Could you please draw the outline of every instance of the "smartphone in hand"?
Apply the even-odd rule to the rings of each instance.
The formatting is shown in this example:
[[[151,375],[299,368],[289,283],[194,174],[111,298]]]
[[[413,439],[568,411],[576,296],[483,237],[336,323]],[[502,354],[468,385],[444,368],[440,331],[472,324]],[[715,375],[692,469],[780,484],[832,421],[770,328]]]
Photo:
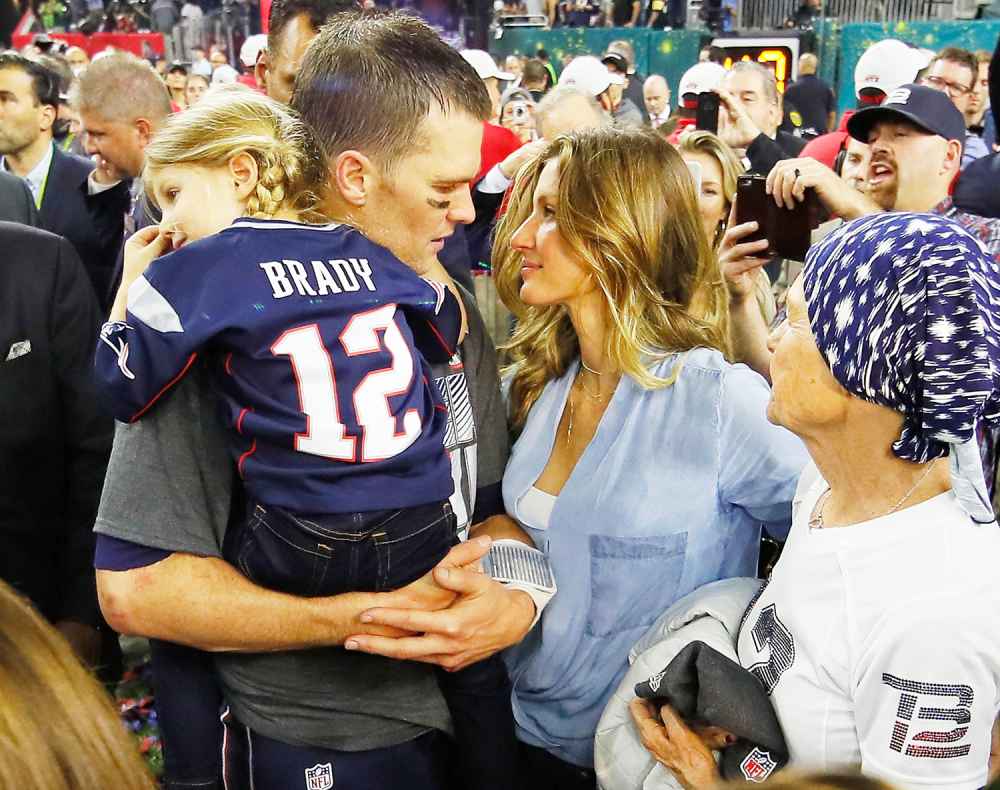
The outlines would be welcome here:
[[[766,238],[769,244],[767,254],[798,261],[803,261],[810,245],[812,231],[821,224],[823,209],[813,188],[805,189],[805,200],[797,203],[793,209],[779,207],[773,197],[766,193],[766,179],[761,175],[745,174],[738,177],[737,186],[735,216],[737,224],[753,221],[758,222],[758,231],[746,239],[747,242]]]
[[[697,129],[708,131],[714,134],[718,134],[718,117],[720,106],[720,97],[715,93],[710,91],[698,94],[695,124]]]

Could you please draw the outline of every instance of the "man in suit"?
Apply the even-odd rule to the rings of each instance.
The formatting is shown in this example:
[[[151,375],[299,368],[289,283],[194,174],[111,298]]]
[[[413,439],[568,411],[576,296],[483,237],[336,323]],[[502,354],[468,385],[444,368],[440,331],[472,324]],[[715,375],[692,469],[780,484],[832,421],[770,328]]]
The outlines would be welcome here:
[[[141,177],[145,161],[145,148],[165,122],[171,111],[169,96],[165,84],[148,63],[121,51],[90,64],[70,92],[70,105],[79,115],[82,128],[86,136],[86,152],[96,159],[97,165],[89,179],[88,188],[92,195],[124,189],[127,196],[124,208],[124,234],[127,238],[140,228],[159,222],[159,216],[146,201]],[[119,251],[101,298],[111,304],[121,279],[123,247],[119,245]]]
[[[102,619],[98,607],[92,563],[94,548],[93,527],[110,451],[113,428],[112,419],[100,413],[91,383],[92,356],[101,321],[95,297],[75,249],[65,240],[48,232],[9,222],[0,222],[0,377],[0,466],[5,471],[0,477],[0,577],[27,596],[67,639],[88,665],[95,666],[100,652]]]
[[[26,181],[38,211],[40,227],[64,237],[73,245],[82,261],[103,309],[115,260],[121,246],[124,214],[128,207],[128,191],[125,185],[93,195],[88,189],[88,176],[95,166],[90,161],[64,153],[53,142],[53,125],[57,118],[59,99],[59,77],[37,62],[13,53],[0,53],[0,152],[3,156],[3,168]]]
[[[32,226],[38,226],[38,219],[37,212],[31,192],[26,183],[18,177],[0,170],[0,221],[14,222]]]

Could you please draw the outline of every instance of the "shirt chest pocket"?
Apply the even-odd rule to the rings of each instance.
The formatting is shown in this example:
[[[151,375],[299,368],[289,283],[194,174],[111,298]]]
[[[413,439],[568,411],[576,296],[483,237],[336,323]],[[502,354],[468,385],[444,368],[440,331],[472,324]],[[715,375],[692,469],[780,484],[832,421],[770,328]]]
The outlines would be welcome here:
[[[588,634],[597,637],[606,637],[628,630],[646,628],[674,601],[684,569],[687,533],[682,532],[669,535],[628,538],[592,534],[589,539],[591,599],[586,628]]]

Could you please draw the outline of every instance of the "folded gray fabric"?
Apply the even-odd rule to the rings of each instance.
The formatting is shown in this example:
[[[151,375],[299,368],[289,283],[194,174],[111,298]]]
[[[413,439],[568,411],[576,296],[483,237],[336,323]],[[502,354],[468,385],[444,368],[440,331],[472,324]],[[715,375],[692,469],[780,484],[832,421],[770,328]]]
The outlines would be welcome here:
[[[766,692],[753,675],[738,664],[703,642],[693,641],[681,650],[663,671],[636,685],[635,692],[638,697],[670,706],[688,722],[699,722],[723,728],[736,736],[737,742],[723,750],[719,767],[723,778],[761,783],[788,762],[788,750],[778,721]]]

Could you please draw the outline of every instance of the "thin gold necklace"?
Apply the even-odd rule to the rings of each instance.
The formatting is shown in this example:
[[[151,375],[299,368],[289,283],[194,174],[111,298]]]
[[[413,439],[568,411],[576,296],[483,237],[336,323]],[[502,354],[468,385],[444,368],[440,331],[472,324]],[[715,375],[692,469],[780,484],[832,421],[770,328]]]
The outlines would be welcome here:
[[[865,520],[871,520],[889,515],[895,512],[906,502],[929,475],[938,459],[934,459],[927,467],[925,471],[908,491],[891,508],[880,515],[874,516]],[[810,529],[823,529],[825,526],[823,512],[830,496],[833,491],[828,487],[815,506],[814,515],[810,520],[808,525]]]

